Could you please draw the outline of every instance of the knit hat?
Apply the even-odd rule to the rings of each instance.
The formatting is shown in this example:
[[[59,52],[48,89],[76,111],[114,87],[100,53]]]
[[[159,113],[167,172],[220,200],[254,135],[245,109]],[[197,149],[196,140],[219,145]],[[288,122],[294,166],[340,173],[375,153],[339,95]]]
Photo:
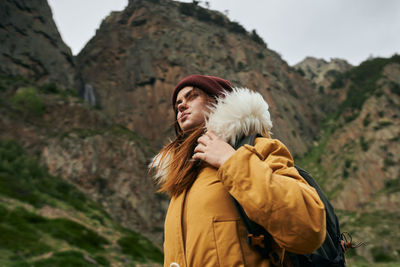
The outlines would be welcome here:
[[[206,93],[211,96],[222,96],[224,91],[232,91],[232,87],[229,81],[223,79],[218,77],[213,76],[203,75],[194,74],[186,77],[180,81],[174,90],[172,97],[172,107],[175,108],[176,98],[180,90],[187,86],[193,86],[198,88],[202,90]]]

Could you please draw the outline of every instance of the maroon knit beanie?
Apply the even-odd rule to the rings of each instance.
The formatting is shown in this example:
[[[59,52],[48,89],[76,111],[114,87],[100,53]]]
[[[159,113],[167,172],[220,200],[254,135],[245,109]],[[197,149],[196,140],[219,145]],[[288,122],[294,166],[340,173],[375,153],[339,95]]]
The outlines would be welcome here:
[[[187,86],[193,86],[198,88],[202,90],[206,93],[211,96],[222,96],[224,91],[232,91],[232,87],[229,81],[223,79],[218,77],[213,76],[203,75],[194,74],[186,77],[180,81],[174,90],[172,97],[172,106],[175,110],[176,97],[180,90]]]

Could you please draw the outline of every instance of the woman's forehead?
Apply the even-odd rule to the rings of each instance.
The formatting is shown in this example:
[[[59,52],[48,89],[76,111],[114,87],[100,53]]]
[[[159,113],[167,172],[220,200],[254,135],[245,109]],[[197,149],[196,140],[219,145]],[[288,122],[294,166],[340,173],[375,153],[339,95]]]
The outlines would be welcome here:
[[[189,93],[193,91],[205,94],[207,94],[200,89],[196,87],[192,86],[187,86],[183,88],[178,92],[176,100],[177,98],[177,100],[185,97]]]
[[[186,86],[180,90],[177,95],[177,99],[185,95],[186,95],[186,93],[194,89],[194,87],[192,86]]]

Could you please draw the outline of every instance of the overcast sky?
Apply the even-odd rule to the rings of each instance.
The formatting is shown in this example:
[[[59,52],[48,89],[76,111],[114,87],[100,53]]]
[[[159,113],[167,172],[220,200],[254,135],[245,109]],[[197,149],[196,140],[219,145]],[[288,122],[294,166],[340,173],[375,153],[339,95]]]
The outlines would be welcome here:
[[[292,65],[296,64],[308,56],[322,58],[328,61],[332,58],[343,58],[355,66],[370,56],[389,57],[395,53],[400,54],[400,0],[245,0],[208,0],[210,8],[227,14],[231,20],[239,22],[249,31],[255,29],[267,44],[269,48],[281,54],[282,58]],[[75,56],[95,33],[101,22],[111,11],[123,10],[129,0],[48,0],[53,12],[53,16],[63,40],[71,49]],[[200,1],[204,7],[206,1]]]

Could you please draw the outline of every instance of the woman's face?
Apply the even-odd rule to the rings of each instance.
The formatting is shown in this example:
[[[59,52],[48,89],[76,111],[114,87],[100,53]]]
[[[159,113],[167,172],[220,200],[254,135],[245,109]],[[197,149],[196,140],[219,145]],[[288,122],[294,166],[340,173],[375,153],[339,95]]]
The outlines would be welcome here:
[[[201,90],[192,86],[188,86],[183,88],[178,92],[175,106],[177,113],[177,121],[180,127],[183,132],[190,130],[202,124],[205,120],[205,114],[208,110],[208,104],[210,97],[205,93]]]

